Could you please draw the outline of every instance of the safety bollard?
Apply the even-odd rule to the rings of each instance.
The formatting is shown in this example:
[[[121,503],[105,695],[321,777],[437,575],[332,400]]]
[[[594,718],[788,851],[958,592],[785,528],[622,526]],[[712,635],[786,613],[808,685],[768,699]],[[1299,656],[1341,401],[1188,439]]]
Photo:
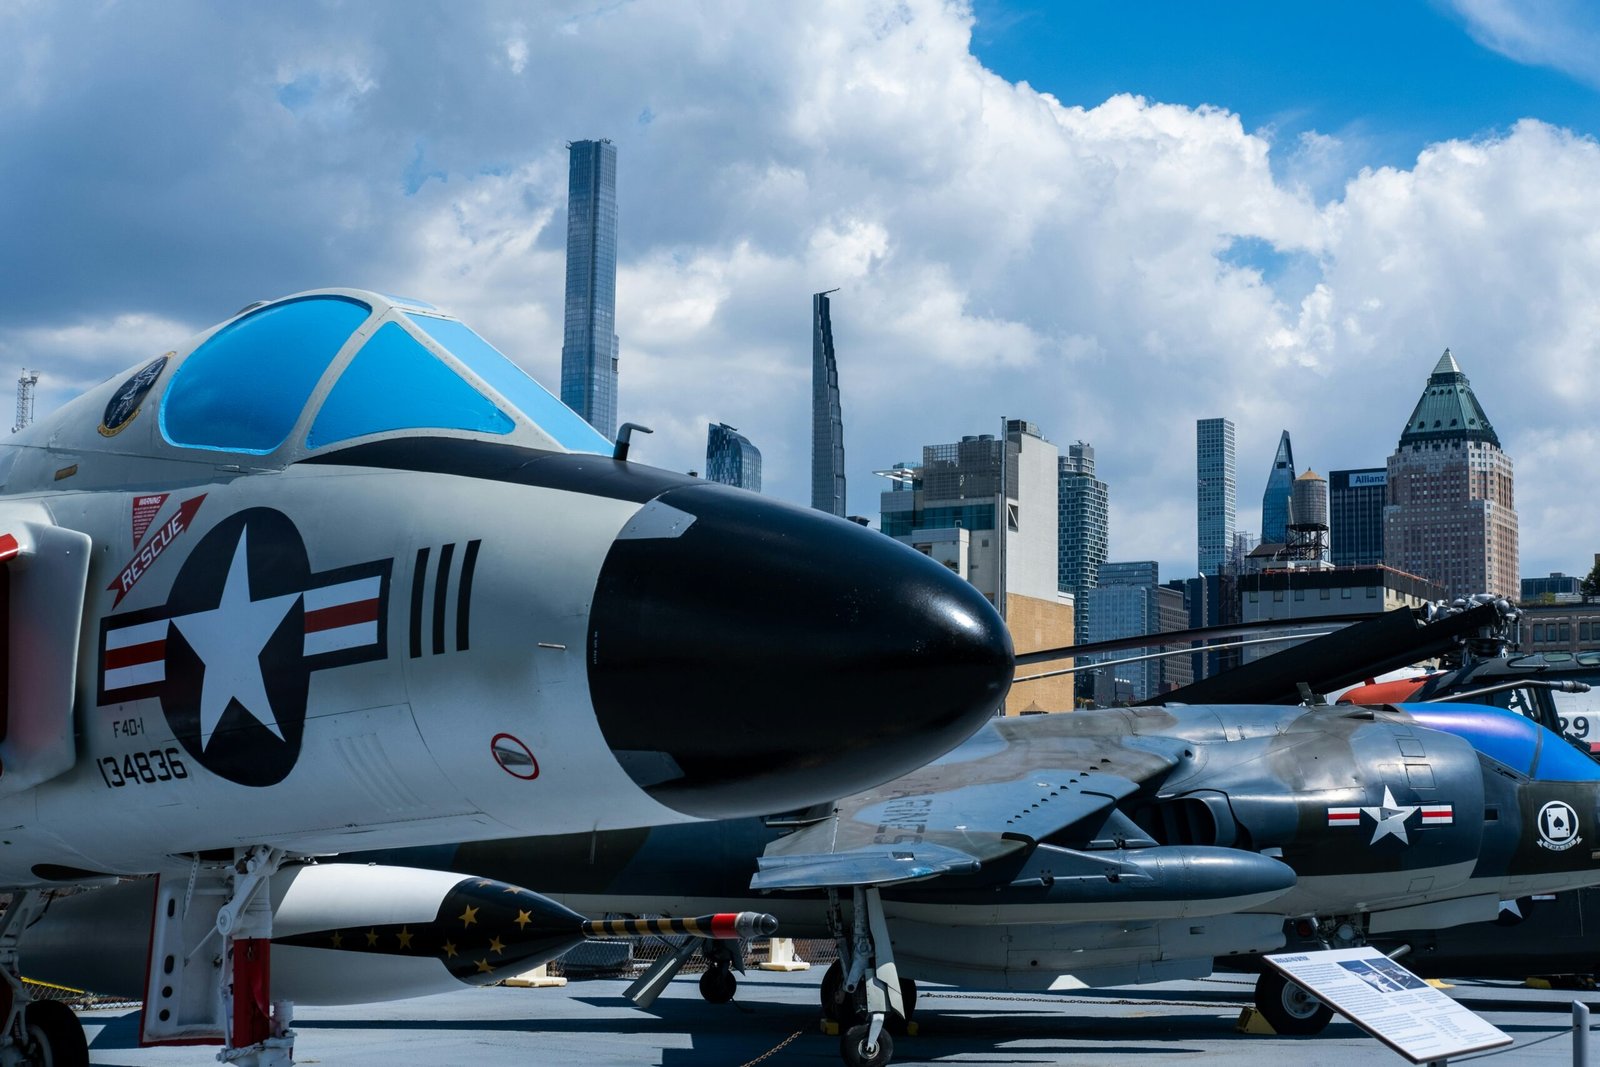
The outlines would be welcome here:
[[[1575,1000],[1572,1004],[1572,1021],[1573,1031],[1572,1060],[1574,1067],[1587,1067],[1589,1061],[1588,1054],[1589,1019],[1590,1015],[1588,1006]]]

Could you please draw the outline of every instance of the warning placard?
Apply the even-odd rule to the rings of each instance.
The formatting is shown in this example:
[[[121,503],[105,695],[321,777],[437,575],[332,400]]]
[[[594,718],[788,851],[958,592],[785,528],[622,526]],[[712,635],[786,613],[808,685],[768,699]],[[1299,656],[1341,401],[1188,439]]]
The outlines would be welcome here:
[[[1426,1063],[1511,1044],[1512,1038],[1371,946],[1264,956],[1267,963],[1355,1024],[1414,1063]]]

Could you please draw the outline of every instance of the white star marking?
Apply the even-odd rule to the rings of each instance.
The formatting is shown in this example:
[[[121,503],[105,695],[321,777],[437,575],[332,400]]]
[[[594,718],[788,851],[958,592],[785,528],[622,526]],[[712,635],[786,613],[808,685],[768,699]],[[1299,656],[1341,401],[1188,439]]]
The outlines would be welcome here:
[[[1385,836],[1394,835],[1403,843],[1409,844],[1405,823],[1418,809],[1417,806],[1399,806],[1393,797],[1391,789],[1386,785],[1382,806],[1362,807],[1362,811],[1373,818],[1377,823],[1370,844],[1375,844]]]
[[[213,733],[232,700],[237,700],[246,711],[280,739],[284,738],[264,687],[260,653],[301,594],[291,594],[256,601],[250,597],[246,533],[242,531],[217,608],[171,620],[204,664],[200,717],[200,740],[202,751],[208,748]]]

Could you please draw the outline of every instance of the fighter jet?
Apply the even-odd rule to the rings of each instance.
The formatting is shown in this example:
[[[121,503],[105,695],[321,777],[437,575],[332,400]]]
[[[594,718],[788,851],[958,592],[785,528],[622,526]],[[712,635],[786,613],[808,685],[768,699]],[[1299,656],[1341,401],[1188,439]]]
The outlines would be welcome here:
[[[443,883],[469,876],[531,886],[579,912],[678,915],[757,909],[775,914],[787,936],[833,937],[841,955],[822,985],[822,1009],[845,1024],[841,1051],[847,1063],[887,1063],[920,979],[975,988],[1048,991],[1202,976],[1221,961],[1281,948],[1287,930],[1322,944],[1385,942],[1397,930],[1494,918],[1502,899],[1600,883],[1590,842],[1600,821],[1600,765],[1534,722],[1507,710],[1476,705],[1420,704],[1401,707],[1280,706],[1107,709],[993,721],[948,755],[921,770],[834,803],[770,818],[373,852],[344,859],[447,870]],[[366,918],[360,897],[333,893],[284,905],[301,974],[284,987],[307,1003],[358,982],[367,999],[451,989],[460,979],[436,949],[426,968],[387,933],[398,919]],[[40,925],[41,976],[79,986],[109,956],[138,958],[142,948],[128,935],[62,937],[49,914]],[[1308,1032],[1325,1022],[1326,1009],[1286,984],[1260,986],[1259,1005],[1282,1032]],[[701,992],[714,1001],[732,996],[731,953],[713,947]],[[694,949],[686,946],[636,983],[636,998],[651,1000]],[[433,896],[412,913],[441,920],[447,933],[457,912]],[[337,886],[336,864],[301,872]]]
[[[346,850],[674,823],[806,805],[895,777],[952,748],[993,712],[1011,682],[1011,645],[998,615],[972,587],[891,539],[829,516],[625,460],[627,440],[608,442],[463,322],[421,301],[333,288],[257,305],[82,395],[0,446],[0,593],[7,602],[0,729],[0,887],[14,894],[0,922],[0,1062],[85,1063],[84,1035],[69,1012],[26,1000],[17,969],[52,887],[103,887],[123,876],[158,875],[143,994],[145,1043],[223,1042],[230,1063],[289,1064],[293,1037],[268,980],[274,887],[285,864]]]
[[[367,859],[477,873],[530,885],[581,911],[680,915],[758,907],[777,916],[786,936],[834,936],[842,956],[823,983],[823,1011],[845,1022],[841,1051],[848,1063],[888,1063],[893,1029],[913,1008],[916,978],[984,989],[1056,990],[1203,976],[1219,958],[1276,950],[1295,924],[1328,943],[1359,943],[1403,928],[1493,919],[1503,898],[1600,883],[1592,842],[1600,825],[1600,766],[1538,724],[1501,708],[1421,703],[1400,707],[1186,707],[1098,710],[997,720],[930,767],[818,809],[777,818],[376,853]],[[1294,1030],[1300,1005],[1265,987],[1260,1005],[1285,1033]],[[638,983],[646,998],[670,977],[671,962]]]

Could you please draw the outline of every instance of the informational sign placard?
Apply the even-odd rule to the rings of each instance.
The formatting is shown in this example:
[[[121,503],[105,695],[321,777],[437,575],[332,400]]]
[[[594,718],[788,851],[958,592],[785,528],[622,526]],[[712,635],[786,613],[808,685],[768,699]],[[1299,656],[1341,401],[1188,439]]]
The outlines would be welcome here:
[[[1264,956],[1267,964],[1413,1063],[1427,1063],[1511,1044],[1512,1038],[1374,948],[1352,948]]]

